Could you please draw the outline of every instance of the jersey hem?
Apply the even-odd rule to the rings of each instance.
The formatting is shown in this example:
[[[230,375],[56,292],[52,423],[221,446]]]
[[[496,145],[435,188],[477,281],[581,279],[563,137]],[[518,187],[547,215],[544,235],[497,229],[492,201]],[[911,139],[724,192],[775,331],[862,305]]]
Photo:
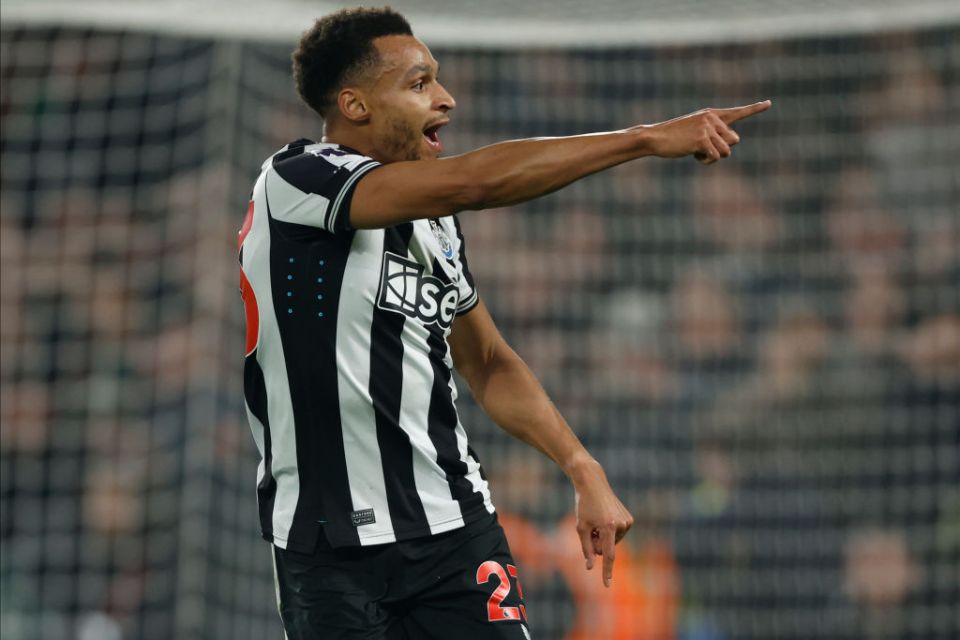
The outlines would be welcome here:
[[[458,517],[438,522],[428,523],[426,527],[418,527],[410,529],[397,531],[397,530],[366,536],[360,535],[360,546],[373,546],[377,544],[388,544],[394,542],[400,542],[416,538],[438,535],[464,527],[478,520],[483,516],[496,512],[492,503],[484,502]],[[456,523],[462,520],[462,524],[451,527],[444,527],[452,523]]]
[[[290,539],[263,532],[261,532],[261,536],[264,540],[281,549],[303,554],[312,554],[317,543],[315,538],[312,544],[301,544],[295,541],[291,541]]]
[[[349,544],[337,543],[327,538],[333,548],[346,548],[362,546],[375,546],[379,544],[387,544],[436,535],[461,528],[473,523],[485,516],[497,512],[491,501],[485,501],[476,507],[457,517],[438,522],[428,523],[426,527],[420,527],[398,531],[392,531],[365,536],[359,536],[359,544]],[[261,531],[261,537],[266,541],[282,549],[300,553],[311,554],[316,544],[301,544],[290,539]],[[463,523],[452,527],[445,526],[459,521]]]

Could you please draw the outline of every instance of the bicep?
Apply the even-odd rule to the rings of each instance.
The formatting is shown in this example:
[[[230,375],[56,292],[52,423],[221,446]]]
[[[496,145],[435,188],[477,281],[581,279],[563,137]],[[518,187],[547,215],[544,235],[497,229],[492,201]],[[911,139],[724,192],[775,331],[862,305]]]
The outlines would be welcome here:
[[[350,225],[357,229],[384,228],[417,219],[444,217],[469,208],[478,200],[479,185],[472,182],[462,169],[456,158],[447,159],[395,162],[383,166],[365,176],[358,184],[350,208]]]

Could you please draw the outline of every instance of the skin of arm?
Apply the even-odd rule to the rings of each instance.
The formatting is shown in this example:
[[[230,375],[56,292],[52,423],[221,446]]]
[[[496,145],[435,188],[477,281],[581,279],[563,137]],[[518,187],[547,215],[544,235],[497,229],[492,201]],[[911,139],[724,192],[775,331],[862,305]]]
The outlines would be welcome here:
[[[482,300],[472,311],[455,319],[449,341],[456,369],[463,376],[477,401],[491,419],[507,432],[539,450],[554,461],[572,482],[576,493],[577,530],[588,569],[592,569],[595,554],[603,557],[603,580],[606,587],[611,583],[615,546],[633,524],[633,518],[611,489],[601,465],[589,454],[551,401],[538,381],[524,362],[507,344],[498,331]]]
[[[751,105],[726,109],[708,109],[653,125],[641,125],[618,131],[557,138],[540,138],[502,142],[451,158],[395,162],[383,166],[359,181],[350,210],[351,223],[356,228],[381,228],[416,219],[447,216],[461,211],[495,208],[527,201],[555,191],[581,178],[628,161],[648,156],[672,158],[693,155],[706,165],[731,155],[731,147],[739,142],[739,135],[729,127],[733,122],[768,109],[771,102],[765,101]]]

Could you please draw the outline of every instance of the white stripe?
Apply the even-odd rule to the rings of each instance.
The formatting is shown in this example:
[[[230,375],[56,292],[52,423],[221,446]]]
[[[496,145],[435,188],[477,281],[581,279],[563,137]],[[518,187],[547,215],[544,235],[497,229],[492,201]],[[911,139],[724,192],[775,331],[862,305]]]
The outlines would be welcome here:
[[[438,464],[438,454],[429,436],[429,412],[434,374],[429,354],[422,350],[431,332],[419,322],[407,321],[400,339],[404,342],[403,367],[403,389],[399,419],[401,428],[408,434],[412,446],[414,482],[433,534],[463,526],[463,520],[459,502],[454,500],[445,474]]]
[[[243,249],[244,270],[256,298],[259,316],[260,338],[257,349],[257,359],[263,371],[267,398],[267,413],[271,436],[272,461],[271,470],[277,486],[272,519],[275,541],[283,547],[288,536],[299,496],[299,489],[293,409],[284,355],[272,297],[270,265],[270,237],[265,186],[267,173],[263,175],[254,188],[254,214],[251,229],[244,242]]]
[[[370,344],[376,289],[360,284],[373,278],[379,279],[380,257],[382,253],[384,230],[356,231],[345,267],[337,316],[336,355],[338,374],[339,406],[347,473],[354,510],[374,509],[376,522],[357,528],[362,544],[366,538],[377,538],[377,542],[394,542],[395,538],[388,505],[374,411],[369,389],[370,365]]]
[[[264,427],[257,417],[249,409],[245,401],[245,407],[248,420],[255,443],[261,457],[257,470],[257,485],[258,488],[266,473],[265,464]]]
[[[468,454],[467,447],[467,437],[464,429],[462,425],[458,420],[456,431],[461,457],[467,465],[467,470],[466,477],[470,482],[473,487],[474,491],[478,491],[482,495],[484,502],[484,506],[489,513],[493,513],[495,508],[492,502],[491,495],[488,484],[480,474],[480,463],[472,456]]]
[[[362,166],[351,175],[341,189],[332,207],[329,211],[330,218],[326,229],[332,232],[336,227],[337,218],[339,217],[341,204],[345,196],[350,190],[353,184],[368,171],[380,165],[381,164],[372,160],[369,164]]]
[[[317,227],[323,227],[325,216],[328,211],[329,200],[317,194],[304,192],[290,184],[271,167],[265,174],[269,179],[268,187],[272,214],[275,219],[280,221]]]
[[[245,400],[245,408],[251,430],[256,446],[262,457],[264,454],[264,428],[260,421],[251,411]]]
[[[459,395],[452,375],[449,381],[449,386],[457,418],[456,435],[461,461],[465,463],[467,467],[466,477],[470,482],[474,490],[480,492],[483,497],[485,507],[490,514],[496,511],[491,499],[491,495],[488,484],[480,474],[480,464],[474,457],[470,455],[467,448],[468,442],[466,433],[459,417],[459,413],[456,409],[455,401]],[[452,360],[448,363],[452,366]]]

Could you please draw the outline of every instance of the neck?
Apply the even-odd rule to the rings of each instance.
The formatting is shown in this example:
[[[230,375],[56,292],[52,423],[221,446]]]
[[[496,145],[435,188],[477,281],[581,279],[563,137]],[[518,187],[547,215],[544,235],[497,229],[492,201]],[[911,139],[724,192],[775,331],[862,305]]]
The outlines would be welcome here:
[[[342,145],[350,148],[383,163],[384,159],[379,157],[375,148],[363,134],[361,128],[340,126],[336,123],[327,123],[324,127],[322,141],[328,143]]]

